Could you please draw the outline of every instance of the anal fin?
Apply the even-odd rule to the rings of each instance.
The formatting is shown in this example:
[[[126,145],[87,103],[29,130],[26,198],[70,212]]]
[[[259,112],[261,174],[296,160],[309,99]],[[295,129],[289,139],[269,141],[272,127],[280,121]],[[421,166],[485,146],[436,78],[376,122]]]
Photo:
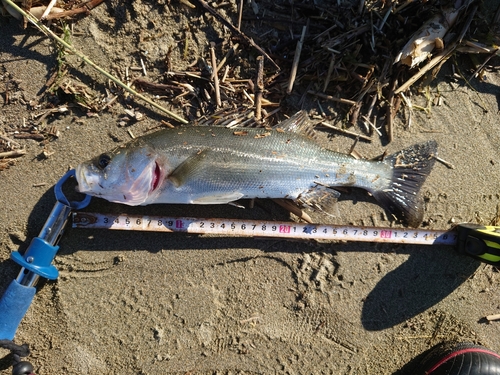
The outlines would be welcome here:
[[[296,202],[300,205],[310,207],[317,210],[323,211],[327,213],[332,211],[334,206],[337,202],[340,196],[339,192],[333,189],[326,186],[320,185],[316,185],[303,192],[297,197]]]

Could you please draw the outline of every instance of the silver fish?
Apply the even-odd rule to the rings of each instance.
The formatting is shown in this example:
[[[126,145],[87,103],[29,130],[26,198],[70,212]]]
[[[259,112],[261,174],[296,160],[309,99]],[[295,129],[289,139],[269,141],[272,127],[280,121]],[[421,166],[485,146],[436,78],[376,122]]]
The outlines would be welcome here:
[[[157,203],[184,204],[223,204],[246,198],[288,198],[302,205],[328,212],[340,194],[333,187],[345,186],[365,189],[370,192],[383,207],[410,226],[418,226],[423,219],[423,202],[418,192],[432,168],[437,150],[437,145],[435,141],[413,146],[389,156],[382,161],[360,160],[322,147],[310,137],[300,134],[306,129],[304,112],[299,113],[272,129],[249,128],[202,127],[190,126],[162,130],[136,139],[127,144],[79,165],[76,169],[78,191],[114,202],[135,206]]]

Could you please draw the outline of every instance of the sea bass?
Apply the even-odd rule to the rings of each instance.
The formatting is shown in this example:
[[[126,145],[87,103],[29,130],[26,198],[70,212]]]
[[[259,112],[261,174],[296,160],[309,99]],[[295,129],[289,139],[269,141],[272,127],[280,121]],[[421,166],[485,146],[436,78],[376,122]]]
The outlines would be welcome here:
[[[362,160],[321,147],[313,138],[302,134],[305,127],[306,114],[300,112],[272,129],[258,128],[237,128],[189,126],[163,130],[137,138],[127,144],[79,165],[76,169],[78,191],[114,202],[135,206],[160,203],[181,204],[223,204],[246,198],[288,198],[299,204],[328,212],[340,194],[333,187],[353,187],[365,189],[387,210],[410,226],[419,226],[423,217],[423,204],[419,191],[433,165],[438,145],[433,141],[413,146],[389,156],[380,161]]]

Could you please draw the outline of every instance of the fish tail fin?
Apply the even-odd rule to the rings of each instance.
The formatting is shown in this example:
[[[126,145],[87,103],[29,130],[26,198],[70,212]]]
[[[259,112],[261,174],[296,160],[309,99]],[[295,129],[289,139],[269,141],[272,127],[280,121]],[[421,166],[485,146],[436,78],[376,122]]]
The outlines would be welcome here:
[[[403,220],[408,226],[414,227],[418,227],[423,220],[424,206],[420,191],[422,186],[433,167],[437,153],[437,144],[434,140],[425,143],[415,145],[387,157],[384,161],[391,165],[393,172],[390,187],[382,191],[372,192],[376,200],[390,212],[399,219]]]

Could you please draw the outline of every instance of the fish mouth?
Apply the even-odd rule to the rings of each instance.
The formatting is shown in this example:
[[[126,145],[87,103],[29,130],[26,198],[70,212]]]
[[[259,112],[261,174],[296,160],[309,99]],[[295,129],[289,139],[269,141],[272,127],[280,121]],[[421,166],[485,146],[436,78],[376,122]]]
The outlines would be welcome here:
[[[155,165],[152,177],[151,188],[151,192],[154,192],[158,187],[160,183],[161,177],[161,169],[157,161],[155,161]]]
[[[90,187],[86,179],[85,174],[84,168],[80,165],[78,165],[75,170],[75,177],[78,184],[76,188],[76,191],[84,194],[88,192],[90,189]]]

